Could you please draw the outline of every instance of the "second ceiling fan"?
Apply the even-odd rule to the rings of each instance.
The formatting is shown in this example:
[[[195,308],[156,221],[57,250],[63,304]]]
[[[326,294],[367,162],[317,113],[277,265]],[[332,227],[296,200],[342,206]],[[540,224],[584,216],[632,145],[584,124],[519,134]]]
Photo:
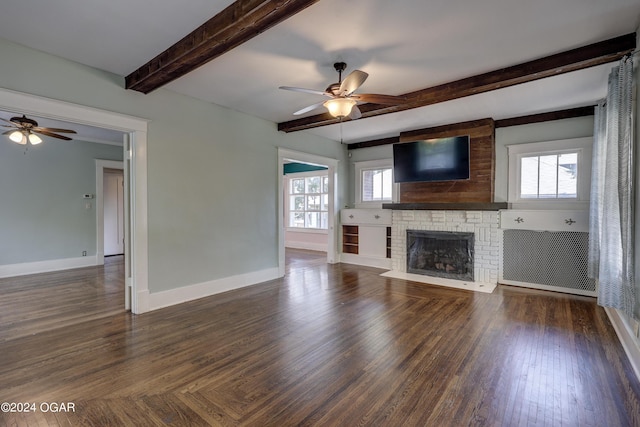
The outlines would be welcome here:
[[[45,127],[40,127],[36,121],[23,115],[21,117],[17,116],[13,117],[9,120],[0,117],[1,120],[7,123],[0,126],[4,128],[9,128],[1,135],[8,135],[11,140],[21,145],[27,145],[28,141],[32,145],[37,145],[43,141],[37,134],[43,135],[68,141],[73,139],[57,133],[65,133],[76,134],[75,130]]]
[[[397,105],[406,102],[406,98],[401,96],[397,96],[377,94],[357,94],[353,93],[367,80],[368,74],[360,70],[354,70],[342,80],[342,72],[346,69],[347,64],[343,62],[337,62],[333,65],[339,76],[339,81],[328,86],[324,91],[286,86],[281,86],[280,89],[320,95],[331,98],[331,99],[314,104],[299,110],[293,113],[295,115],[301,115],[323,106],[328,109],[330,114],[337,118],[342,118],[347,117],[351,119],[357,119],[362,116],[361,112],[357,105],[357,102],[371,103],[387,105]]]

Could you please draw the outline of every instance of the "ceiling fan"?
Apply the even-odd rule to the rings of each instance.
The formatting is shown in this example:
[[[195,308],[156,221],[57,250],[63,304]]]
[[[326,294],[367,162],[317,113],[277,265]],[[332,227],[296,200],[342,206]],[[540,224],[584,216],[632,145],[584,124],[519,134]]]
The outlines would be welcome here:
[[[8,123],[8,125],[0,125],[0,127],[8,128],[10,129],[2,133],[2,135],[8,135],[11,140],[19,144],[24,145],[28,142],[32,145],[36,145],[42,142],[42,138],[35,134],[39,134],[65,140],[71,140],[73,139],[63,135],[59,135],[58,133],[77,133],[73,130],[44,127],[39,127],[36,121],[23,115],[22,117],[13,117],[9,120],[0,117],[0,120]]]
[[[406,102],[406,98],[401,96],[397,96],[377,94],[357,94],[353,93],[367,80],[368,74],[360,70],[354,70],[342,81],[342,72],[346,69],[347,64],[343,62],[337,62],[333,65],[339,76],[339,81],[330,85],[323,91],[295,87],[281,86],[280,89],[320,95],[331,98],[331,99],[314,104],[299,110],[293,113],[295,115],[300,115],[324,106],[333,117],[340,118],[348,117],[351,119],[359,119],[362,115],[360,109],[356,106],[357,102],[371,103],[389,105],[397,105]]]

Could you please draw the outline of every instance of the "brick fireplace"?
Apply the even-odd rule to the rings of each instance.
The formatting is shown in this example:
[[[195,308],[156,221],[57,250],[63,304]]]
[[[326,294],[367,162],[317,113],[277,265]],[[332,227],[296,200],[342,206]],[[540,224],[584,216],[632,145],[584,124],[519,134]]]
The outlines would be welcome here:
[[[391,249],[391,258],[392,270],[382,275],[389,277],[401,278],[414,281],[490,293],[497,285],[499,273],[499,238],[498,234],[499,216],[497,211],[434,210],[433,210],[394,210],[392,216]],[[408,270],[407,232],[430,231],[444,233],[440,236],[452,236],[457,233],[461,236],[472,236],[471,243],[471,251],[473,256],[472,267],[472,274],[453,276],[435,272],[423,271],[418,274],[412,269]],[[441,264],[434,269],[443,268],[447,271],[446,260],[435,261]],[[440,245],[444,248],[449,244],[445,242]],[[451,262],[450,271],[455,267]],[[448,260],[452,255],[446,255]]]

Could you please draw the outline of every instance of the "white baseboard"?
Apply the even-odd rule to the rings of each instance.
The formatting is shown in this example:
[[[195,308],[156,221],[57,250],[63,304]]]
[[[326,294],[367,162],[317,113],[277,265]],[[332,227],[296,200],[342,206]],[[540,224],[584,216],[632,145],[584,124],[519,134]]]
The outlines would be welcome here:
[[[575,295],[587,296],[594,297],[597,295],[596,291],[581,290],[581,289],[564,288],[559,286],[552,286],[540,284],[536,284],[511,280],[506,280],[500,277],[499,278],[499,283],[502,284],[535,289],[557,292],[570,294]]]
[[[391,268],[391,258],[382,258],[359,255],[346,253],[342,253],[340,259],[343,263],[359,265],[372,267],[385,269],[390,270]]]
[[[444,286],[460,289],[486,293],[492,293],[498,284],[496,284],[475,282],[450,279],[403,272],[393,271],[382,273],[381,276],[401,279],[419,282],[428,284]]]
[[[628,323],[620,314],[616,309],[605,307],[605,310],[628,357],[638,380],[640,380],[640,340],[634,336],[633,331]]]
[[[285,247],[288,248],[296,249],[311,250],[316,251],[327,252],[327,243],[315,243],[309,242],[293,241],[289,241],[285,243]]]
[[[181,287],[148,295],[148,306],[148,310],[154,310],[201,298],[236,289],[268,281],[280,277],[278,267],[253,272],[197,284]]]
[[[20,276],[24,275],[51,272],[98,265],[97,264],[96,256],[85,256],[83,257],[60,259],[32,262],[13,264],[0,265],[0,278]]]

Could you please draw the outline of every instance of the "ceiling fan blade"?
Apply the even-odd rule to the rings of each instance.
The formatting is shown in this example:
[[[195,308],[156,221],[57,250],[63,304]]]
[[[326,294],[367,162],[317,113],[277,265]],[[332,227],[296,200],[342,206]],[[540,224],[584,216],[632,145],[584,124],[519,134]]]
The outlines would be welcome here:
[[[45,127],[39,127],[31,129],[35,132],[40,132],[44,130],[45,131],[63,133],[71,133],[75,134],[78,133],[74,130],[64,129]]]
[[[299,115],[304,114],[308,112],[316,109],[322,107],[325,101],[324,101],[308,106],[293,113],[295,115]]]
[[[292,91],[306,93],[332,97],[333,95],[328,93],[324,91],[295,87],[284,86],[280,86],[279,89],[287,90]]]
[[[16,131],[14,130],[9,130],[7,131],[2,133],[2,135],[8,135]]]
[[[10,124],[17,127],[19,125],[15,122],[13,122],[11,121],[0,117],[0,121],[1,120]]]
[[[362,117],[362,114],[359,108],[355,105],[352,108],[350,115],[349,113],[349,118],[353,120],[354,120],[358,119]]]
[[[71,138],[51,132],[48,131],[43,129],[41,129],[37,131],[34,132],[41,134],[51,137],[52,137],[65,140],[72,140],[72,138]]]
[[[354,70],[343,80],[340,86],[340,95],[344,96],[348,96],[364,83],[368,76],[368,74],[362,71],[358,70]]]
[[[402,104],[407,102],[407,98],[402,96],[397,96],[377,94],[354,94],[349,97],[355,100],[367,103],[381,104],[386,105],[395,105]]]

